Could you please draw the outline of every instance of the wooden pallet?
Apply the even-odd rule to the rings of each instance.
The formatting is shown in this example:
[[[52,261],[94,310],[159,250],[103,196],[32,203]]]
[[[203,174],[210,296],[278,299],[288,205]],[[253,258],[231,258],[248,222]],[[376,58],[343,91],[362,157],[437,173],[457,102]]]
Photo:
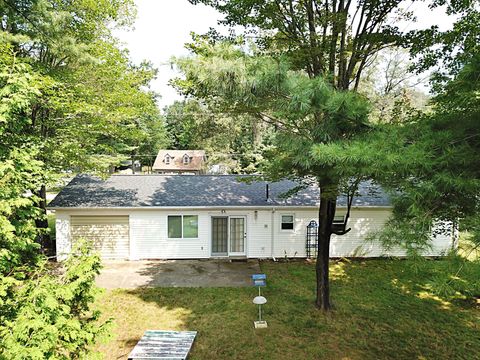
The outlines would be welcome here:
[[[152,330],[147,330],[127,358],[130,360],[183,360],[187,359],[188,354],[192,346],[197,333],[196,331],[174,331]]]

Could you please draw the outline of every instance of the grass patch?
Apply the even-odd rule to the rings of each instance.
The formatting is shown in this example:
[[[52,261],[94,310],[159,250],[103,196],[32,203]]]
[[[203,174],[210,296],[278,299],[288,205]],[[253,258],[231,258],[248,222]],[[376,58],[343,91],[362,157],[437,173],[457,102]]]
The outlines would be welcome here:
[[[335,310],[326,315],[314,309],[313,300],[315,285],[314,265],[301,262],[280,263],[264,262],[260,265],[268,277],[267,288],[262,292],[268,300],[263,312],[270,328],[254,330],[252,325],[258,311],[251,302],[256,293],[255,288],[156,288],[132,290],[118,290],[106,292],[99,304],[105,317],[115,317],[114,340],[97,348],[109,359],[124,359],[146,329],[198,330],[198,334],[190,359],[377,359],[388,358],[411,359],[471,359],[480,355],[480,315],[477,303],[439,297],[428,291],[428,280],[445,269],[444,261],[431,261],[419,271],[412,268],[407,260],[372,260],[332,263],[332,300]],[[478,281],[477,277],[467,281]]]

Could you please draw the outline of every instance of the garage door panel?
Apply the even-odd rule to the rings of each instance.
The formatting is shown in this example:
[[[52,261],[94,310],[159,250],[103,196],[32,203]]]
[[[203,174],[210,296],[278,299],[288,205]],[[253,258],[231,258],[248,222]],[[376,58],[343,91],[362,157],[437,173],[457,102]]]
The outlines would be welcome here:
[[[100,252],[102,258],[118,259],[119,258],[128,258],[129,254],[129,220],[128,216],[72,216],[71,221],[71,231],[72,241],[75,242],[83,238],[93,243],[94,249]]]

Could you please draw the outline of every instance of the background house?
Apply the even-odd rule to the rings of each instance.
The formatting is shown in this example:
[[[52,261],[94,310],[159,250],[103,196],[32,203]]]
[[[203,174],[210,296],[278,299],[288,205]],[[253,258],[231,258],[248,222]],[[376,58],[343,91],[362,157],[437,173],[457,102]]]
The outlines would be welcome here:
[[[104,258],[117,259],[187,259],[224,257],[237,258],[307,257],[306,246],[307,225],[318,217],[318,188],[312,186],[287,199],[279,196],[299,184],[287,180],[271,183],[259,180],[246,183],[239,180],[239,176],[223,175],[180,176],[176,175],[115,175],[106,180],[84,175],[80,175],[73,179],[49,205],[56,213],[56,241],[58,258],[62,259],[71,251],[72,243],[82,238],[91,240]],[[386,252],[379,243],[364,241],[370,232],[381,228],[390,215],[391,209],[389,198],[370,183],[361,183],[359,190],[360,196],[355,198],[348,226],[353,229],[344,236],[332,236],[330,256],[335,257],[349,257],[353,256],[374,257],[387,255],[404,257],[405,251],[400,248],[393,248]],[[433,247],[424,255],[438,256],[447,252],[455,244],[453,236],[439,235],[433,239]],[[343,219],[346,211],[346,198],[339,197],[337,215]]]
[[[132,160],[123,160],[119,165],[114,167],[113,172],[121,174],[127,174],[140,173],[142,169],[142,167],[140,161],[138,160],[133,161],[133,168],[132,165]]]
[[[206,161],[206,155],[204,150],[160,150],[157,155],[152,170],[154,173],[161,174],[188,174],[197,175],[205,173]]]

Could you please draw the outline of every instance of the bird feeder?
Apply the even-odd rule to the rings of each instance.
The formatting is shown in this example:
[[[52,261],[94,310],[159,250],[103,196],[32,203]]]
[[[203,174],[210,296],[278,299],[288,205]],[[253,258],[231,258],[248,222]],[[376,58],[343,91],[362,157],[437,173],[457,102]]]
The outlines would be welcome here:
[[[266,304],[267,302],[266,298],[262,296],[257,296],[253,299],[253,303],[256,305],[258,305],[259,313],[259,319],[258,321],[254,321],[254,327],[257,328],[267,328],[267,322],[262,320],[262,305]]]
[[[254,327],[257,328],[267,328],[267,322],[263,320],[262,319],[262,305],[263,305],[267,303],[267,299],[263,296],[261,294],[261,287],[262,287],[266,286],[266,275],[264,274],[253,274],[252,277],[253,285],[257,287],[258,287],[258,296],[256,296],[253,300],[253,304],[258,305],[259,315],[259,319],[256,321],[254,321]]]

